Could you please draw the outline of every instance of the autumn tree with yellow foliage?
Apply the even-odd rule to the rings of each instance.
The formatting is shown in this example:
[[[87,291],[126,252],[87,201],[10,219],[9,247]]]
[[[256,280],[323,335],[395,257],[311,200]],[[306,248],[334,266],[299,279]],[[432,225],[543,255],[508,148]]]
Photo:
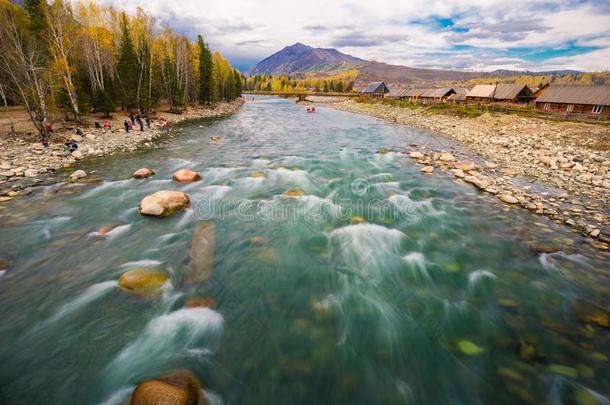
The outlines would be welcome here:
[[[118,107],[125,111],[136,110],[146,112],[156,107],[162,99],[167,99],[173,112],[199,102],[206,104],[220,100],[230,101],[241,95],[243,76],[217,51],[207,61],[212,64],[206,69],[201,69],[202,47],[186,37],[158,24],[155,18],[139,7],[133,15],[92,2],[70,2],[66,0],[54,0],[50,4],[43,0],[26,0],[23,7],[5,0],[0,0],[0,86],[4,100],[8,103],[24,105],[42,138],[48,137],[46,129],[52,115],[58,113],[64,114],[65,118],[80,122],[82,115],[91,112],[102,112],[109,117]],[[209,94],[203,100],[200,94]]]

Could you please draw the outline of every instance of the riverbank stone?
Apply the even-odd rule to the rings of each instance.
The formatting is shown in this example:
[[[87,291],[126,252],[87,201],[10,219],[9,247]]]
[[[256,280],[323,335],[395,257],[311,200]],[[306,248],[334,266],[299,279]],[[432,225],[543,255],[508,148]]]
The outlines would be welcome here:
[[[180,371],[161,378],[148,380],[138,384],[132,394],[129,404],[132,405],[204,405],[205,401],[199,380],[191,373],[187,371]]]
[[[169,279],[169,275],[164,271],[156,269],[139,268],[126,271],[119,277],[119,286],[125,291],[132,294],[146,297],[158,295],[161,291],[164,284]]]
[[[156,216],[167,216],[183,210],[190,206],[190,200],[187,194],[183,192],[175,191],[163,190],[147,196],[142,200],[139,206],[139,211],[141,215]]]
[[[140,168],[133,173],[133,177],[136,179],[142,179],[150,177],[154,175],[155,173],[152,169],[146,168]]]
[[[173,173],[172,179],[177,182],[188,183],[198,181],[202,179],[201,175],[195,171],[188,169],[180,169]]]
[[[509,204],[516,204],[519,202],[518,199],[511,195],[507,194],[503,194],[498,197],[502,202]]]
[[[70,178],[74,180],[83,178],[87,177],[87,173],[83,170],[75,170],[70,176]]]

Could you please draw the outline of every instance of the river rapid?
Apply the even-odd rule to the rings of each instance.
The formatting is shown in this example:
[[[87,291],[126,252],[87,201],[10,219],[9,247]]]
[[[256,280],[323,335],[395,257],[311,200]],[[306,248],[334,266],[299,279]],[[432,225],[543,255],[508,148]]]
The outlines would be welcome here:
[[[189,369],[200,378],[209,404],[413,403],[430,404],[519,403],[610,404],[610,330],[602,324],[610,302],[610,261],[567,228],[519,208],[510,207],[447,174],[424,175],[404,151],[408,144],[440,143],[448,152],[460,147],[436,134],[323,107],[310,115],[292,100],[261,96],[247,102],[235,115],[221,119],[194,121],[178,126],[163,148],[87,162],[80,167],[102,183],[48,186],[43,192],[10,201],[0,213],[0,257],[10,262],[0,274],[0,404],[124,404],[137,383],[179,369]],[[213,275],[204,281],[189,284],[185,279],[195,225],[202,220],[214,226]],[[160,297],[142,299],[120,290],[117,280],[124,271],[135,268],[158,268],[172,275]],[[142,217],[136,208],[144,196],[163,189],[185,191],[193,207],[169,218]],[[182,167],[199,171],[204,180],[189,184],[172,183],[171,174]],[[216,308],[184,308],[187,299],[213,298]],[[143,181],[131,178],[134,169],[152,167],[157,175]],[[560,252],[542,253],[532,245],[561,245]],[[122,224],[104,236],[97,231],[107,224]]]

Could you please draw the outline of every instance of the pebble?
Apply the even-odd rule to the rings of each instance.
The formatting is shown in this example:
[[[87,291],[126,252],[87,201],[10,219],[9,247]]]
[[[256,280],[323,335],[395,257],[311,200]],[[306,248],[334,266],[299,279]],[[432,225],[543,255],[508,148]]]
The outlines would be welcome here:
[[[432,166],[425,166],[421,168],[420,171],[424,173],[432,173],[434,171],[434,167]]]
[[[520,201],[518,199],[511,195],[505,194],[503,194],[498,197],[501,201],[502,201],[508,204],[516,204]]]

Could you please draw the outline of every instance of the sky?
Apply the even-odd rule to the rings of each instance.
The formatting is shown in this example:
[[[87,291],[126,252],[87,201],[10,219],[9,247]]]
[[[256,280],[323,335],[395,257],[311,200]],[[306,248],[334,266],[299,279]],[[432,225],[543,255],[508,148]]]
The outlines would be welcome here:
[[[192,38],[201,33],[212,48],[224,54],[233,65],[246,72],[257,62],[288,45],[300,42],[311,46],[335,48],[345,53],[365,59],[416,67],[485,71],[500,69],[540,71],[566,69],[589,71],[610,70],[610,0],[458,0],[305,0],[298,2],[286,0],[156,0],[136,1],[98,0],[129,11],[141,6],[178,31]]]

